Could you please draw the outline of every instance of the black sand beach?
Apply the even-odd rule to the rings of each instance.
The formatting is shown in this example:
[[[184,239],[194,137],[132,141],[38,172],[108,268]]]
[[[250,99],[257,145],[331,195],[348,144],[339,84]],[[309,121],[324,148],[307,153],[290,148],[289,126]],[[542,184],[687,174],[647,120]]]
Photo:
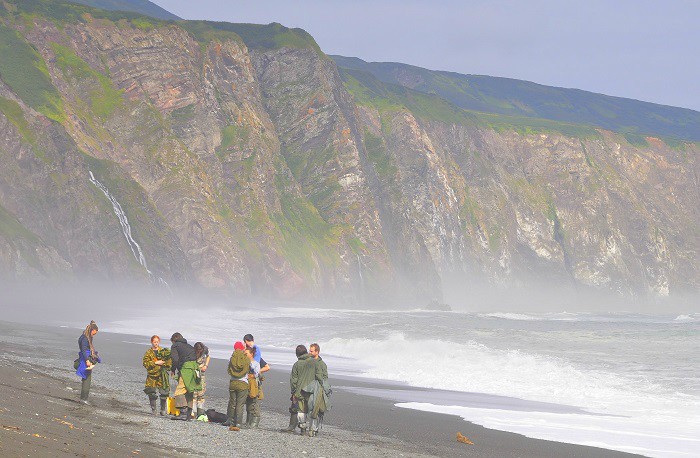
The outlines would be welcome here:
[[[183,456],[187,455],[220,456],[397,456],[552,457],[611,457],[632,455],[603,449],[532,439],[520,435],[487,429],[464,421],[459,417],[395,408],[394,401],[359,393],[381,390],[395,391],[397,399],[420,394],[422,390],[349,378],[334,378],[333,409],[326,415],[326,423],[320,437],[310,438],[278,432],[288,421],[288,372],[279,368],[270,371],[265,384],[266,400],[262,403],[263,415],[260,429],[231,432],[219,425],[196,422],[177,422],[150,415],[146,398],[142,391],[145,372],[141,366],[141,358],[148,344],[147,338],[102,332],[94,339],[104,362],[95,370],[91,396],[94,406],[82,406],[77,402],[80,384],[72,369],[72,362],[77,353],[77,338],[81,330],[0,322],[0,393],[4,400],[0,413],[0,451],[3,456]],[[207,407],[226,411],[228,379],[225,360],[213,360],[207,374]],[[455,441],[458,430],[472,440],[475,445],[466,445]],[[144,346],[128,343],[144,340]]]

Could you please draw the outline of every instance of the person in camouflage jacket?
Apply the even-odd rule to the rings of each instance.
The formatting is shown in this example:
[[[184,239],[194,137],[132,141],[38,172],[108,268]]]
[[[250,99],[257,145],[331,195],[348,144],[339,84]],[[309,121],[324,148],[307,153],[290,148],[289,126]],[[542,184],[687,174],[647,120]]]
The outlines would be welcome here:
[[[151,339],[151,346],[146,352],[143,357],[143,365],[147,371],[147,376],[144,391],[148,396],[151,409],[155,416],[157,412],[156,401],[160,395],[160,415],[163,416],[166,414],[167,399],[170,392],[170,386],[168,373],[171,367],[171,357],[169,349],[160,347],[160,340],[159,336],[155,335]]]

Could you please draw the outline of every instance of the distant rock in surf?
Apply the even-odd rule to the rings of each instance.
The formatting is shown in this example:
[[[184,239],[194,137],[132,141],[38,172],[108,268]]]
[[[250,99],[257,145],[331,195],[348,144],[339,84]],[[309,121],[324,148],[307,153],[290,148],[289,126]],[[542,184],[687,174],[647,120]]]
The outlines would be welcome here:
[[[426,305],[425,310],[444,311],[452,311],[452,309],[448,304],[440,302],[434,299],[433,299]]]

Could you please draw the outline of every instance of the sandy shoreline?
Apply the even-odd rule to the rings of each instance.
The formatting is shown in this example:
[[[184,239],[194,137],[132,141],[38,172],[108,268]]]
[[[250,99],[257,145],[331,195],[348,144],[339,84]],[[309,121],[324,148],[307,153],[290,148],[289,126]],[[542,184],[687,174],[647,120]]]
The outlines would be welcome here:
[[[79,380],[70,366],[76,354],[80,330],[0,322],[0,391],[4,399],[0,435],[0,450],[4,456],[54,456],[59,452],[76,456],[179,456],[190,455],[227,456],[243,454],[254,456],[442,456],[550,457],[559,456],[601,457],[633,455],[602,449],[526,438],[520,435],[487,429],[464,421],[460,417],[396,408],[393,401],[381,397],[362,395],[362,390],[399,390],[405,387],[347,378],[334,380],[333,410],[328,413],[321,437],[310,438],[277,432],[288,422],[288,374],[286,370],[271,370],[266,381],[261,429],[230,432],[218,425],[193,422],[176,422],[149,415],[146,397],[142,391],[145,375],[140,359],[148,344],[140,346],[130,343],[144,338],[101,332],[95,340],[104,362],[94,374],[92,395],[95,407],[85,407],[78,404]],[[226,411],[228,378],[224,360],[214,360],[208,372],[207,408]],[[476,445],[465,445],[454,440],[457,430],[472,439]]]

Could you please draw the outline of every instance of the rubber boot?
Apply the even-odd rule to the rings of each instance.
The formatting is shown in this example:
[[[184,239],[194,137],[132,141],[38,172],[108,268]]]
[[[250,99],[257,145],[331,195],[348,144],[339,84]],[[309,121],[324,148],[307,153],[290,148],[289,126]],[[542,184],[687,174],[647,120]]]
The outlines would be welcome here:
[[[250,428],[258,428],[260,420],[260,417],[256,416],[252,416],[251,422],[249,424]]]
[[[153,397],[149,397],[149,401],[151,409],[153,415],[156,415],[157,413],[157,409],[156,402],[157,398]]]
[[[163,398],[161,398],[160,401],[160,414],[161,416],[165,416],[167,412],[167,399]]]
[[[291,413],[290,416],[289,425],[286,429],[281,429],[282,432],[287,432],[291,433],[295,432],[296,428],[298,424],[298,418],[296,413]]]
[[[171,417],[171,420],[177,420],[188,421],[189,419],[189,409],[186,407],[181,407],[183,408],[179,408],[179,415]]]
[[[296,415],[298,416],[298,425],[301,431],[301,435],[306,435],[308,425],[307,420],[307,416],[304,412],[300,412]]]

